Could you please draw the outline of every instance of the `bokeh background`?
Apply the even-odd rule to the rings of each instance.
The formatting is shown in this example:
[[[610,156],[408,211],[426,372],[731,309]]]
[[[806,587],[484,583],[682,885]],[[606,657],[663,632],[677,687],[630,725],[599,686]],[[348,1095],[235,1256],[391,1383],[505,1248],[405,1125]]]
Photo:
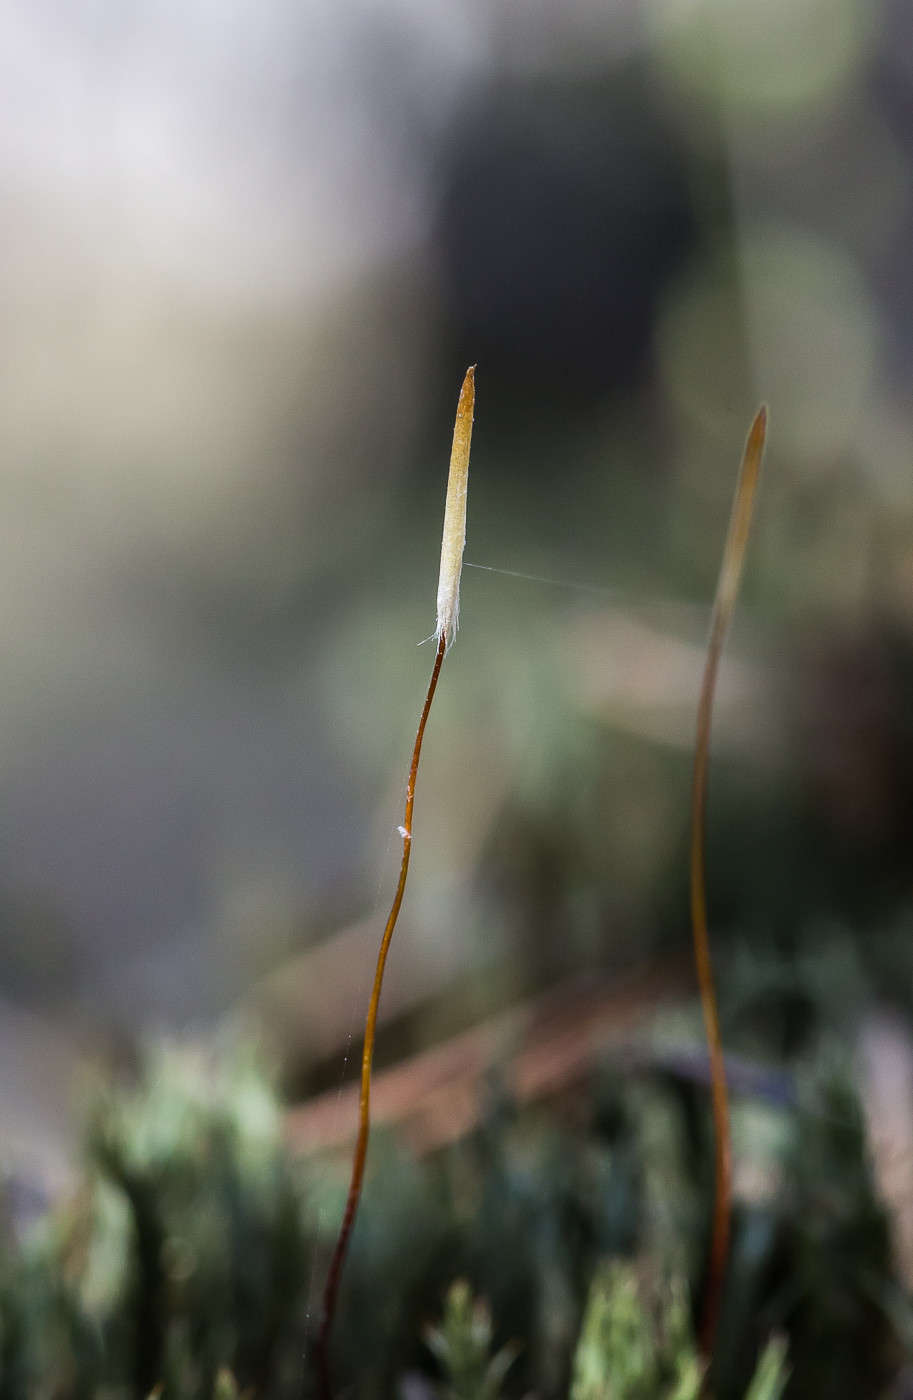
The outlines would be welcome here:
[[[893,927],[909,903],[913,836],[913,7],[900,0],[274,0],[10,0],[0,17],[0,1129],[6,1165],[52,1181],[66,1169],[76,1065],[86,1052],[122,1055],[154,1030],[206,1033],[227,1018],[265,1026],[293,1094],[340,1082],[394,877],[406,766],[428,671],[440,525],[453,414],[465,365],[479,365],[461,632],[444,672],[421,771],[412,876],[386,998],[382,1063],[588,968],[625,969],[686,947],[687,789],[702,648],[740,451],[757,402],[770,402],[770,442],[740,612],[720,688],[711,797],[711,901],[722,957],[741,938],[787,947],[812,929]]]

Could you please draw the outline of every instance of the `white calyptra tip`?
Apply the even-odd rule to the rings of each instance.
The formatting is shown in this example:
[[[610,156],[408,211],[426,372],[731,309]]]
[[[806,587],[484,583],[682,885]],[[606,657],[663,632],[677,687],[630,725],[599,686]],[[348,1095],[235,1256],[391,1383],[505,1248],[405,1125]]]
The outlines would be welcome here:
[[[445,509],[438,590],[436,640],[446,639],[447,649],[451,645],[458,627],[460,580],[465,539],[468,474],[474,406],[474,366],[467,371],[460,394],[454,431]]]

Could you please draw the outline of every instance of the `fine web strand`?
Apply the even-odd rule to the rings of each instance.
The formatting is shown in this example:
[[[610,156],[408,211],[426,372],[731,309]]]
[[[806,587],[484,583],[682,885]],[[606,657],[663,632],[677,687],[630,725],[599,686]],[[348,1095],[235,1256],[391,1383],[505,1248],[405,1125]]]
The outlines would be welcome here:
[[[588,583],[582,581],[562,579],[466,561],[463,568],[482,571],[519,580],[532,582],[564,590],[602,598],[617,603],[644,610],[668,605],[672,599],[619,588]],[[702,614],[710,614],[709,605],[689,601],[687,606]]]
[[[464,561],[464,568],[480,570],[522,580],[529,581],[573,591],[598,595],[622,601],[634,600],[636,595],[626,591],[608,587],[561,579]]]

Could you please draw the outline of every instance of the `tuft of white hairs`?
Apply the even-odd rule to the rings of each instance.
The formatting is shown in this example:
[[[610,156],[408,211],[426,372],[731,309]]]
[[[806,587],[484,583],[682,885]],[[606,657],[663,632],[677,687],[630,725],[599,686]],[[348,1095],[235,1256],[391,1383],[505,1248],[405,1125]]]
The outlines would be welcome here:
[[[447,650],[454,640],[459,620],[459,590],[465,539],[468,475],[474,407],[474,365],[467,370],[460,394],[455,424],[445,507],[437,601],[437,622],[435,638],[438,642],[445,637]]]

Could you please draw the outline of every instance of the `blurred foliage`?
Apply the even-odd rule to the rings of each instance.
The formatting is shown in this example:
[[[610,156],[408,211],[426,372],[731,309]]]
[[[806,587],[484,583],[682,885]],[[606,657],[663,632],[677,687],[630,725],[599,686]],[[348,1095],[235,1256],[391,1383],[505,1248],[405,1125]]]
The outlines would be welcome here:
[[[570,1392],[571,1400],[697,1400],[702,1388],[703,1370],[692,1333],[686,1290],[680,1279],[652,1280],[630,1262],[614,1261],[598,1269],[592,1285],[574,1358]],[[501,1383],[517,1352],[508,1346],[491,1356],[492,1327],[485,1302],[474,1299],[467,1281],[461,1279],[450,1288],[441,1326],[427,1329],[426,1341],[438,1360],[447,1383],[443,1394],[465,1400],[498,1400]],[[745,1400],[779,1400],[788,1376],[785,1338],[772,1337],[761,1356]]]
[[[644,1289],[631,1266],[616,1262],[600,1272],[594,1280],[574,1361],[570,1400],[649,1400],[662,1396],[666,1400],[697,1400],[702,1383],[702,1371],[691,1330],[686,1294],[679,1282],[670,1283],[665,1290],[655,1289],[653,1298],[643,1299]]]
[[[408,1158],[387,1135],[375,1134],[366,1192],[343,1282],[332,1363],[339,1392],[381,1400],[401,1393],[480,1397],[686,1397],[697,1383],[691,1329],[705,1266],[712,1156],[706,1088],[685,1063],[658,1054],[636,1066],[605,1066],[574,1113],[518,1108],[493,1084],[487,1117],[480,1131],[425,1162]],[[105,1086],[95,1097],[82,1187],[17,1241],[11,1216],[0,1271],[0,1400],[93,1396],[182,1400],[308,1396],[314,1381],[306,1357],[348,1178],[345,1160],[292,1159],[282,1144],[280,1108],[253,1056],[171,1049],[151,1053],[139,1083]],[[904,1365],[913,1331],[906,1297],[894,1278],[886,1218],[872,1190],[862,1118],[849,1062],[833,1032],[822,1030],[797,1061],[779,1100],[761,1085],[734,1102],[738,1194],[731,1264],[712,1383],[717,1400],[774,1397],[781,1383],[782,1349],[760,1355],[772,1333],[788,1342],[790,1400],[850,1400],[881,1395]]]
[[[445,1392],[446,1400],[497,1400],[505,1374],[516,1357],[516,1346],[505,1346],[492,1355],[491,1346],[493,1331],[490,1313],[484,1301],[473,1299],[471,1288],[465,1280],[457,1280],[448,1292],[444,1316],[439,1326],[426,1328],[425,1341],[438,1362],[447,1381]]]
[[[28,1236],[20,1250],[10,1249],[4,1262],[0,1393],[9,1398],[42,1395],[147,1395],[157,1388],[163,1397],[228,1396],[253,1385],[259,1393],[289,1392],[301,1364],[298,1303],[311,1257],[298,1185],[282,1148],[275,1102],[252,1061],[238,1060],[226,1071],[198,1056],[168,1052],[152,1058],[142,1087],[131,1091],[109,1089],[100,1096],[90,1128],[88,1173],[81,1191]]]

